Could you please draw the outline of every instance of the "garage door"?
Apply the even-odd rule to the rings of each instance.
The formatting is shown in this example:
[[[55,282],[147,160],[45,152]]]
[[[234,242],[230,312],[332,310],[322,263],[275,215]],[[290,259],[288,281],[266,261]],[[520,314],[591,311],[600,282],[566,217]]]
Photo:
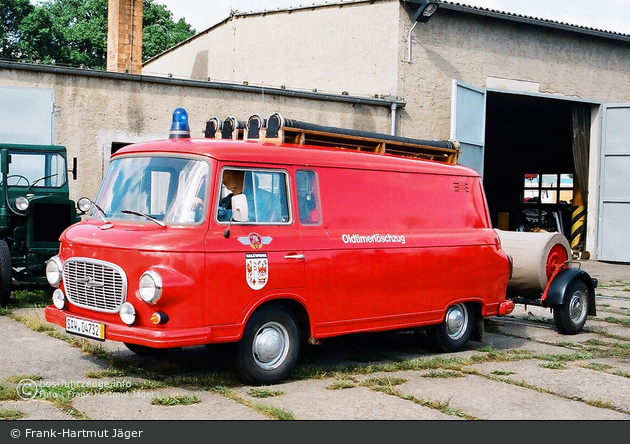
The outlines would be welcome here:
[[[604,106],[604,114],[600,182],[601,186],[599,196],[598,259],[619,262],[630,262],[630,188],[628,184],[628,175],[630,170],[630,109],[630,104]]]
[[[483,175],[485,133],[486,101],[486,94],[484,89],[474,87],[458,81],[453,80],[452,88],[451,117],[451,138],[457,140],[461,145],[461,153],[458,159],[458,163],[472,168]]]

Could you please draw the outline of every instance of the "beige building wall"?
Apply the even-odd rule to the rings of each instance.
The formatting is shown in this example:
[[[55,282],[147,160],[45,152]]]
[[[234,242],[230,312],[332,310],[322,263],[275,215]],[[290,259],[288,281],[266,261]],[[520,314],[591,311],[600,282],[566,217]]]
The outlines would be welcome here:
[[[126,143],[168,138],[174,108],[183,107],[188,111],[192,137],[204,137],[206,121],[214,115],[222,119],[232,115],[243,121],[256,112],[265,118],[275,112],[281,112],[285,117],[333,126],[340,126],[359,129],[378,128],[387,133],[390,126],[390,110],[386,103],[374,105],[358,103],[359,99],[345,103],[332,100],[316,100],[297,97],[276,95],[271,91],[263,93],[240,86],[242,91],[229,90],[228,85],[212,84],[205,82],[186,82],[135,75],[6,63],[0,66],[0,85],[11,87],[53,89],[56,113],[54,120],[55,134],[54,143],[67,147],[69,162],[74,157],[78,157],[78,180],[69,182],[71,198],[76,199],[83,196],[95,198],[108,163],[113,143]]]
[[[399,1],[377,1],[363,2],[243,16],[235,16],[143,66],[143,73],[153,75],[171,75],[175,77],[224,81],[300,89],[364,95],[396,95],[398,91],[398,42],[395,38],[399,28]]]
[[[407,136],[423,135],[438,138],[449,137],[451,90],[452,79],[477,87],[503,91],[531,93],[604,103],[630,102],[630,43],[522,24],[439,9],[434,17],[427,23],[418,23],[412,34],[411,63],[407,63],[408,48],[401,44],[400,83],[399,95],[407,102],[400,120],[401,133]],[[406,34],[413,24],[408,14],[401,14],[402,33]]]
[[[413,9],[407,10],[400,0],[376,0],[255,15],[236,16],[144,65],[143,73],[150,74],[212,79],[308,89],[314,88],[370,96],[377,95],[398,97],[407,104],[397,115],[397,134],[409,137],[444,139],[450,137],[452,80],[458,80],[480,88],[542,94],[599,102],[630,102],[630,43],[535,25],[459,12],[441,7],[427,23],[418,23],[411,34],[411,53],[409,49],[409,32],[412,26]]]

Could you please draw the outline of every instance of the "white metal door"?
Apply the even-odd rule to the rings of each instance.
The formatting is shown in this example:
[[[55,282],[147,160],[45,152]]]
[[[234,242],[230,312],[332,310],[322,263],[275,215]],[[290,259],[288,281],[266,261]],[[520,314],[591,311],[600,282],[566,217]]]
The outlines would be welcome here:
[[[630,104],[604,105],[600,177],[598,231],[598,260],[630,262],[630,187],[628,187],[628,175],[630,171],[630,118]]]
[[[451,139],[457,140],[461,145],[461,152],[458,163],[472,168],[483,175],[485,135],[486,113],[486,91],[458,81],[453,79],[452,86],[451,113]]]
[[[54,144],[54,93],[53,89],[8,87],[0,87],[0,143],[34,144],[49,145]]]

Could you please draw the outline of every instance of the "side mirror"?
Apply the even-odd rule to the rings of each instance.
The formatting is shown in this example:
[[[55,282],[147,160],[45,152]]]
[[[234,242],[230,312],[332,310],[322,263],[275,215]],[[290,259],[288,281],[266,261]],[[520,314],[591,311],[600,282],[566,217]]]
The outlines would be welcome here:
[[[9,170],[10,156],[8,149],[2,149],[0,152],[0,173],[4,174],[8,174]]]
[[[244,222],[248,221],[248,208],[247,197],[243,193],[236,195],[231,196],[232,220],[239,222]]]

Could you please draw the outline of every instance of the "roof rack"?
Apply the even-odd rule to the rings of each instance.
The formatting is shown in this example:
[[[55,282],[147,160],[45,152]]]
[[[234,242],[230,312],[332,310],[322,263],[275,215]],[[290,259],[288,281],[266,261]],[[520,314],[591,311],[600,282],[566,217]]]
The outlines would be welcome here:
[[[206,138],[217,138],[241,140],[258,140],[267,142],[333,147],[378,153],[385,153],[402,156],[438,161],[451,164],[456,164],[460,150],[460,144],[453,140],[444,141],[416,139],[385,134],[319,125],[291,119],[286,119],[279,113],[274,113],[266,119],[257,114],[250,116],[246,123],[238,120],[232,116],[228,116],[222,123],[218,118],[214,117],[207,121],[205,134]]]

